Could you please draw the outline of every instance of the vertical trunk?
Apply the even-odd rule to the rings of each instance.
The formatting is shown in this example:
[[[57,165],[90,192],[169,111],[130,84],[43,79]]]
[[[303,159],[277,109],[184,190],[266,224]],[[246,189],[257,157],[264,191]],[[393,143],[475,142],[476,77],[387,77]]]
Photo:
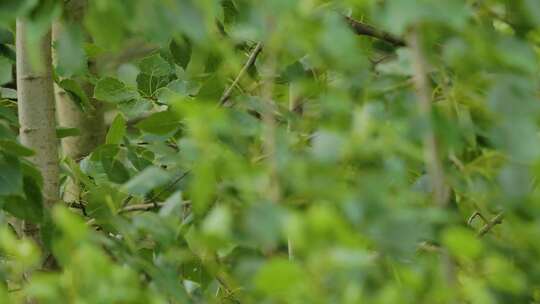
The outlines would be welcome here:
[[[289,108],[288,106],[291,116],[293,113],[299,116],[302,116],[303,112],[302,97],[300,93],[300,84],[296,81],[291,81],[289,84]],[[293,123],[293,119],[289,119],[287,127],[287,130],[290,131],[294,129]]]
[[[443,164],[440,156],[438,143],[432,120],[432,109],[431,88],[428,80],[427,67],[427,63],[422,48],[421,41],[421,37],[418,29],[413,29],[410,35],[408,43],[412,53],[414,72],[414,79],[420,114],[426,125],[426,130],[424,130],[424,155],[428,176],[430,180],[431,188],[434,203],[441,208],[447,208],[449,197],[449,188],[446,183]],[[444,247],[441,252],[441,266],[447,286],[449,290],[454,290],[457,284],[456,271],[456,266],[454,261],[447,250]],[[449,303],[455,303],[455,297],[451,296]]]
[[[63,154],[77,161],[89,154],[99,145],[103,142],[105,131],[103,109],[102,104],[95,100],[91,100],[94,108],[84,112],[72,101],[67,93],[61,88],[55,85],[56,103],[59,126],[71,128],[76,128],[80,130],[80,135],[76,136],[63,138],[61,142]],[[87,0],[72,0],[66,4],[65,11],[67,19],[70,23],[76,24],[80,24],[84,16]],[[68,180],[64,191],[63,199],[68,202],[79,201],[80,193],[80,189],[79,185],[71,180]],[[53,27],[53,40],[57,40],[63,32],[63,25],[57,22]],[[93,87],[90,83],[86,82],[81,84],[85,92],[89,97],[93,95]],[[55,64],[59,58],[53,52]]]
[[[39,44],[40,67],[38,68],[30,62],[25,20],[17,20],[16,32],[17,74],[18,109],[20,128],[20,139],[23,144],[34,150],[36,154],[31,159],[43,176],[43,186],[42,190],[45,207],[51,207],[58,199],[58,180],[59,172],[57,142],[54,109],[54,100],[51,57],[51,36],[50,32],[43,37]],[[29,225],[25,225],[25,231],[31,236],[38,240],[38,229]]]
[[[303,113],[302,101],[302,97],[300,94],[299,85],[300,84],[293,80],[289,84],[289,107],[290,115],[296,114],[301,117]],[[288,256],[289,260],[294,260],[294,249],[292,241],[289,237],[287,241],[288,252]],[[288,132],[292,132],[294,129],[293,118],[288,120],[287,129]]]
[[[432,120],[432,109],[431,90],[429,82],[427,78],[427,64],[422,49],[419,33],[416,30],[411,33],[409,43],[413,56],[414,78],[420,113],[421,117],[424,121],[426,126],[423,137],[424,147],[424,154],[427,171],[430,181],[434,203],[440,207],[444,207],[447,205],[449,194],[445,179],[443,165],[440,155],[439,147],[435,133]]]

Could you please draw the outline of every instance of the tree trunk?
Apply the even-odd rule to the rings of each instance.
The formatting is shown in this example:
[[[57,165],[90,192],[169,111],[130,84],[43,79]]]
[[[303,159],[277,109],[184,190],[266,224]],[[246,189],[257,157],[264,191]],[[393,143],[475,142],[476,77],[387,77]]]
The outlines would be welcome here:
[[[44,200],[44,207],[49,208],[58,200],[59,184],[59,171],[54,102],[51,54],[51,32],[47,33],[40,41],[38,47],[39,60],[40,65],[36,66],[30,59],[28,42],[26,32],[26,22],[18,19],[16,27],[17,77],[18,112],[20,128],[20,142],[35,151],[35,155],[30,159],[40,171],[43,177],[43,183],[42,192]],[[24,227],[26,234],[39,241],[39,232],[38,227],[26,223]]]
[[[76,128],[80,130],[80,136],[65,137],[61,140],[63,155],[78,161],[92,152],[98,146],[103,143],[105,132],[104,117],[102,104],[96,100],[91,100],[92,104],[95,108],[83,112],[62,88],[55,86],[56,102],[59,125],[63,127],[72,128]],[[72,0],[66,4],[65,10],[66,16],[66,20],[73,24],[80,24],[82,21],[87,2],[86,0]],[[80,188],[78,184],[72,180],[68,180],[64,190],[63,199],[67,202],[79,201],[80,195]],[[63,32],[63,25],[59,23],[53,24],[53,40],[57,40]],[[93,87],[89,82],[80,83],[86,94],[90,97],[93,95]],[[56,64],[58,58],[53,51],[53,57]]]

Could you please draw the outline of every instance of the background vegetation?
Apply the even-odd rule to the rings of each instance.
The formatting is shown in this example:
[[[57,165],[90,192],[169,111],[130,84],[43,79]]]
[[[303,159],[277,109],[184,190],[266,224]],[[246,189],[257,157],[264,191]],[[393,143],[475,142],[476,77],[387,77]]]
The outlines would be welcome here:
[[[540,303],[540,195],[537,178],[540,173],[539,104],[540,2],[536,0],[294,0],[0,0],[0,303]]]

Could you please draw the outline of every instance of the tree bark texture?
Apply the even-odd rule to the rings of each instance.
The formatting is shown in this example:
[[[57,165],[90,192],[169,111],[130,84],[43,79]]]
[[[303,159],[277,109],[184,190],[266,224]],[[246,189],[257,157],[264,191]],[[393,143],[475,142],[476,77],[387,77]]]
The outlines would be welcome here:
[[[60,126],[68,128],[77,128],[81,133],[77,136],[64,137],[61,141],[63,155],[78,161],[92,152],[98,146],[103,143],[105,132],[103,105],[95,99],[91,99],[92,106],[94,107],[83,112],[63,89],[56,85],[55,88],[57,115],[58,121]],[[65,4],[65,19],[68,24],[81,24],[87,4],[87,0],[73,0]],[[69,202],[79,201],[80,193],[80,186],[74,181],[69,179],[65,185],[63,197],[64,201]],[[57,41],[62,34],[65,25],[58,22],[53,25],[53,40]],[[93,87],[89,82],[81,81],[80,84],[87,96],[91,97],[93,94]],[[59,59],[53,50],[53,58],[56,65]]]
[[[58,200],[59,190],[59,170],[54,100],[51,54],[51,35],[50,31],[39,41],[38,50],[33,50],[39,54],[39,65],[31,62],[30,55],[31,47],[28,43],[25,20],[18,20],[16,25],[17,81],[18,112],[20,128],[20,139],[21,143],[35,151],[35,155],[30,158],[42,175],[43,179],[42,193],[44,200],[44,207],[49,208]],[[38,228],[26,223],[25,228],[27,235],[39,239]]]

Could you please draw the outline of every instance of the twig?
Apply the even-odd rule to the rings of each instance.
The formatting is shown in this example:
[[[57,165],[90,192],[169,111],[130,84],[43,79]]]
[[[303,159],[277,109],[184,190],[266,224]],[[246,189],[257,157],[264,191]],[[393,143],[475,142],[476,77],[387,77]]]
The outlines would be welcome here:
[[[398,47],[402,47],[407,45],[406,41],[387,32],[379,30],[372,26],[353,19],[347,16],[344,16],[345,19],[357,35],[373,37],[386,42],[394,46]]]
[[[215,276],[216,279],[219,283],[225,292],[228,299],[232,301],[236,304],[240,304],[241,303],[234,295],[234,291],[230,289],[230,288],[224,278],[222,278],[219,274]]]
[[[423,241],[418,244],[417,249],[419,251],[430,253],[441,253],[442,250],[440,246],[437,245],[427,241]]]
[[[379,30],[372,26],[353,19],[345,15],[344,17],[346,21],[357,35],[364,36],[369,36],[386,42],[397,47],[406,46],[407,44],[404,40],[389,33],[381,30]],[[218,104],[222,107],[229,99],[233,90],[246,72],[255,62],[263,47],[262,42],[258,42],[248,58],[248,59],[230,86],[226,88]]]
[[[148,211],[156,209],[161,207],[165,204],[163,203],[152,202],[152,203],[135,204],[126,206],[118,211],[118,214],[120,214],[138,211]]]
[[[220,97],[219,105],[222,106],[228,101],[231,95],[233,90],[246,72],[255,62],[259,54],[261,53],[262,49],[262,42],[258,42],[253,50],[250,55],[248,59],[236,77],[233,82],[224,92],[221,98]]]
[[[12,293],[19,292],[23,290],[23,288],[19,287],[15,288],[9,289],[7,291],[8,293]]]
[[[177,184],[187,176],[191,171],[192,170],[187,170],[179,176],[174,180],[166,187],[154,195],[150,198],[145,201],[145,203],[151,203],[155,204],[157,199],[164,193],[170,190]]]
[[[502,212],[498,214],[492,219],[483,226],[481,230],[477,233],[477,237],[481,238],[482,237],[492,230],[493,227],[497,225],[502,223],[504,216],[504,215]]]
[[[468,218],[467,223],[470,226],[472,226],[473,221],[478,217],[485,223],[489,223],[489,221],[478,211],[476,211]]]
[[[122,214],[131,212],[142,211],[148,211],[158,209],[160,208],[165,204],[157,202],[157,199],[164,193],[168,191],[189,174],[192,170],[186,170],[186,171],[169,184],[168,186],[150,198],[146,200],[141,204],[136,204],[124,206],[118,211],[118,214]],[[81,209],[84,206],[80,203],[72,203],[69,207],[77,208]],[[89,225],[94,225],[96,221],[94,217],[86,222],[88,226]],[[127,197],[125,201],[129,202],[133,197],[131,195]]]

